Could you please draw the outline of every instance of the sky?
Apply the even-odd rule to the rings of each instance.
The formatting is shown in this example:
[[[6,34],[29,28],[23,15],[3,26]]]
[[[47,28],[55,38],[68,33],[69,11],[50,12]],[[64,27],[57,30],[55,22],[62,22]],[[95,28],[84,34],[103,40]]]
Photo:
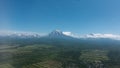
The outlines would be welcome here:
[[[31,32],[46,33],[50,32],[53,30],[58,29],[64,31],[70,31],[74,33],[82,34],[95,33],[105,33],[120,34],[120,0],[0,0],[0,30],[5,30],[18,31]]]

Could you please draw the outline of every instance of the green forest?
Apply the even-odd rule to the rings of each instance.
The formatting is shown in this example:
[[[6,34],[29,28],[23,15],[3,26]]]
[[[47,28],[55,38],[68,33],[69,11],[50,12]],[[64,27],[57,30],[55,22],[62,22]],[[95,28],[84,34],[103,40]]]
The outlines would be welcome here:
[[[20,41],[19,44],[16,40],[16,43],[11,43],[7,44],[3,43],[0,44],[0,68],[119,68],[120,66],[120,49],[119,45],[115,44],[116,45],[110,44],[105,44],[105,42],[103,46],[103,44],[93,43],[95,44],[91,43],[81,42],[82,43],[63,41],[56,41],[49,43],[38,43],[34,42],[30,43],[25,42],[25,41],[21,43]]]

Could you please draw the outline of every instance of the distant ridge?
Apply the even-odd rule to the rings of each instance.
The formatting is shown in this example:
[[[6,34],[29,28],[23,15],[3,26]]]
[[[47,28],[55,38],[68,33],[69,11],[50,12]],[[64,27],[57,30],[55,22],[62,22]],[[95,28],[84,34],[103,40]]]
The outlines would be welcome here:
[[[0,37],[14,37],[27,38],[40,37],[41,37],[41,35],[37,33],[27,32],[18,32],[6,31],[7,32],[3,31],[1,32],[0,33]]]
[[[83,39],[81,38],[85,39],[89,39],[87,38],[91,39],[89,38],[94,39],[101,39],[103,38],[106,39],[104,38],[116,40],[120,40],[120,35],[108,34],[106,34],[94,33],[78,36],[80,35],[75,35],[70,32],[64,32],[60,30],[53,30],[53,31],[46,35],[43,35],[47,37],[54,38],[72,38]],[[44,36],[40,34],[39,33],[25,32],[14,32],[10,31],[12,32],[8,31],[10,32],[6,31],[0,31],[0,37],[12,37],[25,38],[40,38]]]

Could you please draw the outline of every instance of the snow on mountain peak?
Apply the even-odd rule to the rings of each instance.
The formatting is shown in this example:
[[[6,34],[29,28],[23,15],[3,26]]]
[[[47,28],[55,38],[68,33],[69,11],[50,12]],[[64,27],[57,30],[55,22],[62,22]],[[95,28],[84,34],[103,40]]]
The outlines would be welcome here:
[[[62,31],[58,30],[56,30],[52,31],[49,35],[54,36],[58,35],[62,35]]]

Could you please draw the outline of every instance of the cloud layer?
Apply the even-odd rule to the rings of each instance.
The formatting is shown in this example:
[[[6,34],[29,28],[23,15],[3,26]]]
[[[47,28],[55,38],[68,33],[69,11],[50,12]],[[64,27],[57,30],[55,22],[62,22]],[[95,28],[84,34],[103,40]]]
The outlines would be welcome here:
[[[120,40],[120,35],[111,34],[107,34],[95,33],[84,35],[76,35],[70,32],[63,32],[64,35],[65,33],[65,35],[74,37],[79,38],[107,38],[111,39]]]
[[[113,39],[120,40],[120,35],[108,34],[102,34],[99,33],[95,34],[89,34],[85,35],[85,38],[108,38]]]
[[[62,32],[63,34],[69,36],[77,38],[107,38],[116,40],[120,40],[120,35],[114,34],[107,34],[95,33],[83,35],[77,35],[70,32]],[[8,36],[12,35],[25,36],[39,36],[37,35],[41,36],[45,36],[46,35],[42,35],[38,33],[30,32],[20,32],[6,31],[0,31],[0,36]]]

